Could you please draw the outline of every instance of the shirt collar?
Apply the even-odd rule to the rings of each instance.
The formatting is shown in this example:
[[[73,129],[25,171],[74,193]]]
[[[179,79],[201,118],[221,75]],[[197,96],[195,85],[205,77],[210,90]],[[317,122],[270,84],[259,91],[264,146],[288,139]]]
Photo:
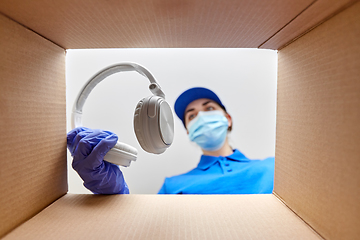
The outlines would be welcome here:
[[[219,156],[219,157],[204,155],[202,155],[199,163],[197,167],[198,169],[202,169],[203,170],[207,169],[218,161],[223,157]],[[227,160],[238,161],[238,162],[243,161],[245,161],[246,162],[250,160],[243,154],[238,150],[236,148],[231,155],[225,157]]]

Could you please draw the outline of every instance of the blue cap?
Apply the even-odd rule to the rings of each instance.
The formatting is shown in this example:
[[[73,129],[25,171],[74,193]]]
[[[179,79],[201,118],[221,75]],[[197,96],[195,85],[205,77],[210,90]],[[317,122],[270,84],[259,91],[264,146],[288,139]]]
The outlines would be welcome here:
[[[203,98],[206,98],[212,100],[218,104],[226,111],[225,107],[222,103],[217,95],[212,91],[206,88],[198,87],[194,87],[196,88],[191,88],[187,90],[180,95],[175,102],[174,108],[175,110],[176,115],[178,116],[185,126],[185,111],[188,105],[195,100]]]

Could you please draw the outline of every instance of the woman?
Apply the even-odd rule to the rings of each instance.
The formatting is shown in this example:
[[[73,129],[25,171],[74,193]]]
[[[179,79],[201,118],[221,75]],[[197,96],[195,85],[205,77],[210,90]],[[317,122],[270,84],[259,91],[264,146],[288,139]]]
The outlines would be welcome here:
[[[251,160],[246,157],[238,150],[232,148],[229,144],[227,135],[232,129],[232,118],[226,111],[225,107],[215,93],[205,88],[191,88],[180,95],[175,103],[175,112],[182,121],[191,141],[197,143],[202,150],[203,154],[197,167],[186,173],[166,179],[158,194],[241,194],[272,193],[274,173],[274,158],[268,158],[264,160]],[[68,133],[67,142],[69,150],[74,157],[72,166],[84,181],[84,186],[95,193],[106,194],[113,194],[130,193],[119,167],[103,160],[107,151],[113,147],[117,141],[117,136],[111,132],[81,128],[76,128]]]
[[[272,193],[273,188],[274,166],[274,158],[268,158],[264,160],[251,160],[247,158],[238,150],[231,147],[228,142],[227,133],[232,130],[232,118],[227,112],[225,107],[215,93],[208,89],[204,88],[191,88],[180,95],[175,103],[175,111],[177,115],[183,123],[187,131],[190,140],[196,143],[201,147],[203,154],[197,167],[187,173],[165,179],[165,182],[159,192],[161,194],[241,194],[268,193]]]

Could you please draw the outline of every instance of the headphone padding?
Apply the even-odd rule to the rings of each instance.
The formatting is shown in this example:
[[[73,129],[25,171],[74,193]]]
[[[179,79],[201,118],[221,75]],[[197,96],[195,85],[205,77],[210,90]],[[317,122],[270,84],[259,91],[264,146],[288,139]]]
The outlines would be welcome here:
[[[115,146],[109,150],[105,156],[104,155],[104,160],[111,163],[127,167],[131,165],[131,161],[136,161],[137,157],[137,150],[133,147],[127,144],[121,142],[117,142]]]
[[[138,141],[143,149],[144,149],[144,145],[146,149],[146,142],[144,138],[142,133],[141,120],[142,112],[142,108],[146,99],[147,98],[142,98],[144,99],[140,100],[136,107],[134,115],[134,130]]]
[[[137,149],[127,144],[121,142],[117,142],[115,146],[112,148],[115,148],[122,151],[127,152],[130,154],[137,155]]]

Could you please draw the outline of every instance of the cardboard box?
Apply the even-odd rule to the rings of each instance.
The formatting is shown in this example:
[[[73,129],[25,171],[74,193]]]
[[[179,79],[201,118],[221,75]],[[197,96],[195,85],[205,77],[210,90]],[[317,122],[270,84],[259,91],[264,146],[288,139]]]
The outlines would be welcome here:
[[[0,4],[0,47],[1,51],[0,82],[1,165],[0,234],[5,239],[128,239],[359,239],[360,233],[360,58],[360,3],[351,0],[243,1],[198,0],[186,1],[137,0],[133,1],[70,1],[40,0],[36,1],[2,0]],[[220,195],[208,196],[196,195],[185,196],[129,195],[103,196],[67,194],[66,158],[65,63],[66,48],[122,48],[135,47],[259,47],[279,50],[275,183],[274,192],[270,195]]]

